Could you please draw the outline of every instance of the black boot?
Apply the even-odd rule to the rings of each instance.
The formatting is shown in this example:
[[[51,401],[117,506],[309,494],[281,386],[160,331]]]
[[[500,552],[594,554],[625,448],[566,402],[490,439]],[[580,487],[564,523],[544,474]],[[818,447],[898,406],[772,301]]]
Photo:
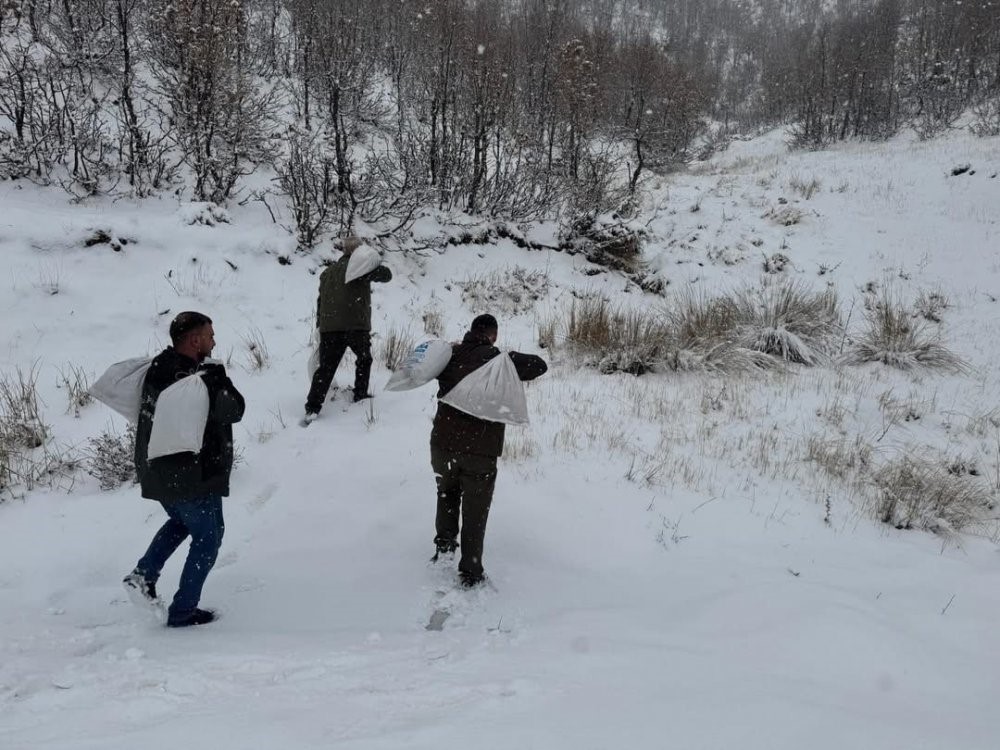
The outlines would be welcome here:
[[[200,625],[211,623],[217,618],[213,611],[200,609],[196,608],[192,613],[183,618],[179,618],[169,617],[167,623],[167,627],[176,628]]]
[[[446,561],[453,561],[459,545],[454,541],[444,541],[435,539],[436,551],[434,555],[431,559],[431,562]]]
[[[459,580],[460,584],[463,588],[470,589],[476,588],[485,584],[486,578],[484,574],[475,574],[464,572],[459,572]]]

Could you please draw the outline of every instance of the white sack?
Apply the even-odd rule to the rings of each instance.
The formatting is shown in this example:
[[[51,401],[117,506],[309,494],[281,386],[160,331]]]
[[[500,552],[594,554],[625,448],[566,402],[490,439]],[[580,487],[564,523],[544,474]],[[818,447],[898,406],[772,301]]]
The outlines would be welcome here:
[[[101,377],[90,387],[89,392],[93,397],[111,408],[134,423],[138,421],[144,380],[152,360],[149,356],[130,359],[111,365]]]
[[[375,270],[381,263],[381,257],[375,249],[367,245],[362,245],[352,252],[348,261],[345,277],[345,283],[351,282]]]
[[[420,343],[405,359],[399,369],[394,372],[384,388],[390,391],[401,391],[414,389],[428,383],[439,375],[446,367],[452,356],[452,345],[448,342],[437,339]]]
[[[156,404],[147,452],[148,459],[184,452],[199,453],[201,449],[210,406],[209,394],[200,374],[196,373],[178,381],[161,392]]]
[[[502,353],[468,375],[443,397],[440,401],[468,414],[484,420],[516,425],[529,423],[527,405],[523,386],[515,366],[508,353]]]

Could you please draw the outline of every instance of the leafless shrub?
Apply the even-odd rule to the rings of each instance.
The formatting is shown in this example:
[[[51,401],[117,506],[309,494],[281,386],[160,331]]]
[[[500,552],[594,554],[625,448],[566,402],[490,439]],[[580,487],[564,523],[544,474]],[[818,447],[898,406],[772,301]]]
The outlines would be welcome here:
[[[271,362],[271,358],[262,333],[259,328],[252,328],[242,335],[242,341],[246,350],[247,370],[250,372],[259,372],[269,367]]]
[[[87,473],[97,479],[102,490],[111,491],[135,480],[134,458],[135,442],[135,426],[129,423],[123,435],[110,426],[97,437],[88,438],[84,461]]]
[[[171,138],[190,169],[194,198],[223,205],[232,195],[240,179],[254,172],[259,164],[269,162],[274,153],[273,124],[279,104],[279,86],[253,70],[261,62],[254,53],[249,8],[241,3],[209,3],[183,4],[157,0],[151,2],[145,21],[149,37],[148,54],[144,55],[149,73],[158,90],[158,105],[172,125]]]
[[[609,217],[598,216],[592,212],[586,212],[577,215],[565,224],[560,232],[560,241],[563,248],[571,252],[583,253],[593,263],[613,269],[631,273],[641,270],[642,242],[645,236],[645,230],[633,222],[627,221],[617,216]]]
[[[385,367],[392,372],[396,371],[413,349],[415,345],[413,338],[409,331],[392,327],[386,336],[381,347],[381,360]]]
[[[314,133],[303,133],[293,130],[289,136],[287,156],[275,164],[276,178],[282,190],[291,203],[295,226],[285,228],[296,233],[300,250],[311,250],[343,210],[337,190],[337,179],[333,157],[326,153],[325,139]]]
[[[963,361],[939,342],[937,336],[928,330],[925,323],[918,320],[886,290],[882,290],[874,296],[870,309],[866,311],[867,329],[852,346],[845,359],[850,364],[877,362],[905,370],[922,367],[961,372],[967,367]]]
[[[875,473],[874,482],[878,492],[874,510],[879,520],[901,529],[919,528],[940,533],[956,532],[985,522],[985,513],[994,506],[994,497],[988,485],[977,477],[951,473],[939,463],[906,456],[885,465]]]
[[[547,295],[550,285],[549,277],[545,272],[529,270],[520,266],[470,277],[455,284],[462,289],[462,299],[474,313],[489,312],[516,315],[531,310],[537,302]]]
[[[969,126],[972,133],[981,137],[993,137],[1000,136],[1000,98],[994,94],[984,97],[981,103],[972,109],[976,120]]]

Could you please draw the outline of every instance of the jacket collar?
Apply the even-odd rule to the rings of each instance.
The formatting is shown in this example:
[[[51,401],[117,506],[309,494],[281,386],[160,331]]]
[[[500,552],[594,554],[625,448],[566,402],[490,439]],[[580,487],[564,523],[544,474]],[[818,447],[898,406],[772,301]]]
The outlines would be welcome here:
[[[487,345],[491,346],[493,345],[489,338],[485,333],[470,331],[463,336],[463,344]]]
[[[164,353],[166,353],[177,361],[178,366],[188,369],[194,370],[198,368],[199,364],[196,360],[180,353],[172,346],[168,346]]]

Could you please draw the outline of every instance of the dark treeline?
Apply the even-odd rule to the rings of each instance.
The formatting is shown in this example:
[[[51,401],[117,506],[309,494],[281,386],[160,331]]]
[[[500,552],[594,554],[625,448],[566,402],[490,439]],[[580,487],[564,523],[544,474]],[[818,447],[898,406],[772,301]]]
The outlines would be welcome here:
[[[754,3],[719,0],[215,0],[0,0],[0,177],[57,182],[78,197],[104,193],[136,195],[183,188],[196,200],[266,199],[270,191],[287,197],[289,227],[308,248],[328,229],[362,219],[392,227],[426,205],[509,218],[601,211],[627,204],[645,175],[667,169],[730,134],[786,123],[800,145],[818,146],[845,138],[884,138],[909,125],[926,137],[953,126],[963,112],[975,112],[975,128],[984,134],[1000,132],[1000,1],[992,0],[760,0]]]
[[[818,146],[849,138],[883,139],[910,125],[923,137],[931,137],[953,126],[964,112],[974,111],[974,129],[983,135],[1000,133],[1000,3],[995,0],[758,0],[754,2],[728,2],[724,0],[648,0],[646,5],[654,24],[667,30],[666,45],[678,52],[678,61],[701,74],[712,92],[713,116],[742,130],[789,122],[800,145]]]

